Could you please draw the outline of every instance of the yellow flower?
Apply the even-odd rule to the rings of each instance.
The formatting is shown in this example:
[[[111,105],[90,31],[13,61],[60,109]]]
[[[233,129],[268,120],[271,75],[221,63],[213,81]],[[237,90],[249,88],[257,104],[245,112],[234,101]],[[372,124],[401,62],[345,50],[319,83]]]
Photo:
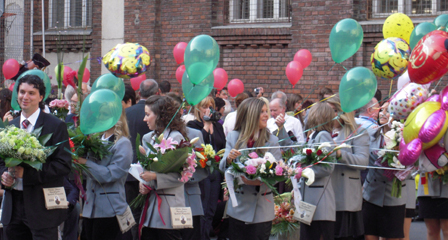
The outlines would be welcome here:
[[[445,172],[443,168],[439,169],[437,169],[436,172],[440,175],[444,175]]]
[[[17,150],[19,154],[20,154],[24,153],[25,149],[26,148],[21,147]]]

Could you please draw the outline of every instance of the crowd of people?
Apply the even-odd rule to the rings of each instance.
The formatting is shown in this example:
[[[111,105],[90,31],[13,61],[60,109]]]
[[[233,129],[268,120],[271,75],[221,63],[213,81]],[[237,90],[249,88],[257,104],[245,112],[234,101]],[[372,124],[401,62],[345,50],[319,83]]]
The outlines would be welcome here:
[[[231,107],[226,88],[213,92],[194,106],[184,106],[183,112],[178,110],[185,104],[181,94],[171,92],[169,82],[150,79],[143,81],[137,91],[126,85],[121,116],[114,126],[102,134],[101,140],[110,145],[109,154],[101,160],[88,156],[77,160],[89,169],[85,183],[85,193],[76,185],[71,172],[72,156],[64,149],[69,149],[67,123],[76,123],[78,115],[76,108],[79,97],[73,87],[67,87],[64,96],[72,105],[64,122],[48,113],[48,101],[44,102],[45,88],[42,79],[34,75],[29,75],[18,80],[18,103],[22,110],[18,113],[11,110],[12,92],[6,88],[0,91],[0,116],[11,124],[28,131],[43,126],[42,133],[52,133],[49,144],[58,144],[55,152],[48,158],[41,171],[22,165],[7,169],[2,160],[2,209],[3,239],[142,239],[209,239],[214,235],[219,239],[269,239],[274,215],[274,192],[258,180],[251,180],[241,177],[242,187],[235,192],[239,205],[230,204],[221,183],[225,181],[223,174],[232,162],[238,162],[244,148],[256,148],[255,152],[262,156],[268,150],[257,147],[270,146],[269,152],[277,159],[282,159],[282,153],[291,145],[312,145],[325,142],[334,143],[326,149],[341,165],[315,165],[311,167],[316,179],[311,185],[303,178],[298,181],[303,201],[317,206],[311,224],[300,223],[300,239],[409,239],[410,219],[415,216],[416,201],[415,182],[411,177],[402,182],[401,198],[392,196],[392,181],[384,175],[384,170],[373,168],[378,157],[378,150],[384,147],[384,133],[388,131],[391,118],[388,112],[388,102],[383,100],[379,91],[369,103],[355,112],[346,113],[342,111],[339,95],[323,87],[315,104],[297,94],[286,94],[280,91],[275,92],[268,98],[263,97],[264,89],[258,88],[256,93],[246,91],[237,95]],[[139,176],[149,184],[143,184],[129,174],[130,165],[137,162],[136,150],[148,155],[152,151],[144,142],[153,144],[156,137],[163,133],[163,139],[171,138],[177,141],[200,138],[195,147],[209,143],[216,152],[226,149],[218,168],[212,172],[199,168],[188,183],[179,182],[180,174],[145,171]],[[418,182],[419,216],[425,219],[429,239],[440,239],[441,230],[444,237],[448,237],[448,210],[448,187],[438,179],[428,177],[429,194],[424,195]],[[65,187],[69,209],[47,210],[42,192],[43,188]],[[129,212],[129,204],[140,194],[149,195],[145,209],[131,209],[136,225],[129,231],[122,234],[117,217]],[[193,228],[174,229],[169,208],[190,206],[193,219]],[[282,181],[275,186],[280,193],[292,190]],[[90,93],[89,84],[83,84],[83,99]],[[337,145],[343,143],[352,147],[330,151]],[[141,146],[136,143],[137,135],[143,136]]]

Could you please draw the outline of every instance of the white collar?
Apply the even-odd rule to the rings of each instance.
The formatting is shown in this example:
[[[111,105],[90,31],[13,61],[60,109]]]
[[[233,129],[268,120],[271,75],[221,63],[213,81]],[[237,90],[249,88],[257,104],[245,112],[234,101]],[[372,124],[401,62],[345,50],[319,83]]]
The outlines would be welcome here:
[[[30,117],[26,118],[25,117],[23,114],[23,110],[22,112],[20,120],[20,124],[21,123],[26,119],[29,121],[32,126],[36,126],[36,123],[38,118],[41,111],[41,110],[39,107]]]

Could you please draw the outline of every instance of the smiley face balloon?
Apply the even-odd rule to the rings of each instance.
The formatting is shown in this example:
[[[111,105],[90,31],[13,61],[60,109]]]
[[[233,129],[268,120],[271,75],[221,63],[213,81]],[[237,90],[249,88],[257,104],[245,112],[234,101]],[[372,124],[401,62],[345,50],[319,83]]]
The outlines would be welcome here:
[[[392,37],[397,37],[401,38],[406,41],[409,45],[410,39],[410,37],[414,28],[414,26],[411,19],[406,15],[402,13],[394,13],[387,18],[383,26],[383,35],[385,39]]]
[[[396,79],[404,73],[407,69],[408,61],[411,51],[409,46],[403,39],[395,37],[391,37],[383,40],[376,45],[374,53],[372,53],[371,58],[372,70],[375,75],[380,78],[388,80],[391,79]]]
[[[112,49],[105,55],[103,57],[103,62],[108,70],[116,76],[120,78],[131,78],[139,76],[142,73],[147,71],[150,64],[150,60],[149,51],[143,46],[137,43],[127,43],[123,44],[119,44]]]

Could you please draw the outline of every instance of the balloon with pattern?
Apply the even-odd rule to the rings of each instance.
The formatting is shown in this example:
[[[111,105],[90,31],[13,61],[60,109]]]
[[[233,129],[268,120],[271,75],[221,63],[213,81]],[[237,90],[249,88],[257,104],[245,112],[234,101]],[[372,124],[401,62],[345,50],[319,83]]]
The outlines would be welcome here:
[[[375,75],[380,78],[385,80],[396,79],[406,71],[408,64],[408,60],[411,53],[409,45],[401,38],[391,37],[392,38],[385,39],[379,42],[375,47],[375,49],[371,56],[371,60],[372,70]]]
[[[105,55],[104,55],[102,60],[108,70],[117,77],[129,79],[129,78],[136,77],[148,70],[150,63],[150,58],[149,51],[143,46],[137,43],[125,43],[123,44],[119,44],[113,48]]]
[[[387,18],[384,23],[382,32],[385,39],[392,37],[396,37],[400,38],[404,40],[409,44],[410,40],[410,37],[414,28],[414,26],[412,20],[406,15],[402,13],[394,13]]]

